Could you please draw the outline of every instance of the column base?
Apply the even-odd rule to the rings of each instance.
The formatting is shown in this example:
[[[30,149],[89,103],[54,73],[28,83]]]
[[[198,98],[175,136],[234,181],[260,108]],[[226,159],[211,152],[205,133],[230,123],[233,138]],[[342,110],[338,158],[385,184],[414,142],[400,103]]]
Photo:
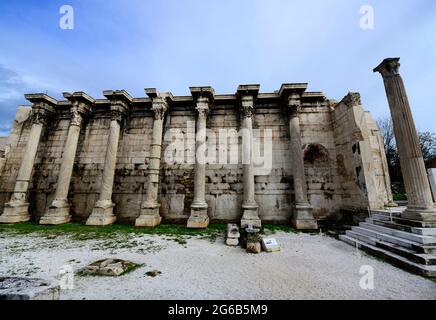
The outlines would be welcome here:
[[[101,202],[99,201],[94,208],[91,215],[87,218],[86,225],[91,226],[104,226],[113,224],[116,220],[116,216],[113,213],[113,208],[116,205],[109,201]]]
[[[242,206],[243,210],[243,215],[241,221],[241,228],[246,228],[250,225],[257,228],[261,228],[261,220],[259,216],[258,215],[258,205],[254,203],[252,204],[245,204]]]
[[[70,210],[70,205],[66,202],[57,202],[55,201],[48,210],[46,214],[40,219],[39,224],[44,225],[56,225],[68,223],[71,221]]]
[[[191,214],[188,220],[187,224],[187,228],[198,229],[203,229],[208,227],[210,220],[207,214],[207,204],[203,204],[199,205],[197,204],[191,206]]]
[[[407,208],[406,210],[401,213],[401,218],[411,220],[423,221],[428,222],[436,222],[436,208],[430,209],[417,209]]]
[[[143,208],[142,207],[140,216],[136,219],[135,224],[136,227],[154,227],[160,224],[162,219],[162,218],[159,214],[159,205],[158,207],[152,208]]]
[[[297,204],[294,208],[293,218],[292,216],[291,222],[293,226],[294,227],[299,230],[317,230],[318,228],[317,220],[313,217],[312,210],[314,209],[309,205],[311,204]]]
[[[6,203],[4,209],[3,213],[0,217],[0,223],[5,224],[13,224],[17,223],[26,222],[30,220],[30,216],[28,212],[29,203],[28,203],[21,201],[11,201],[13,202]]]

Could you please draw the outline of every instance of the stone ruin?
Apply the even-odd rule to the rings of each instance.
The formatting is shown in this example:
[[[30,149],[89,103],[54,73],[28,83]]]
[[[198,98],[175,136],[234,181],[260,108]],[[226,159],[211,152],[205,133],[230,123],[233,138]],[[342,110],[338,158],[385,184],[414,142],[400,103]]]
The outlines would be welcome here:
[[[329,99],[321,92],[309,92],[305,83],[284,84],[274,93],[259,93],[259,85],[241,85],[233,94],[216,94],[211,87],[190,87],[191,96],[175,96],[152,89],[145,89],[147,97],[132,98],[125,90],[103,91],[104,99],[95,99],[83,92],[64,93],[65,100],[57,100],[45,94],[25,94],[32,106],[19,107],[7,145],[8,152],[4,155],[0,176],[0,223],[14,223],[33,220],[43,224],[61,224],[73,221],[102,226],[116,222],[129,223],[141,227],[154,227],[163,221],[184,223],[190,228],[204,228],[211,222],[239,222],[243,228],[250,224],[259,228],[262,223],[292,223],[297,229],[317,229],[318,221],[349,213],[382,207],[393,202],[381,133],[370,113],[364,110],[358,93],[349,93],[339,102]],[[271,160],[268,167],[261,167],[251,161],[243,163],[239,154],[254,154],[250,146],[259,141],[261,155]],[[207,146],[208,151],[216,151],[215,159],[197,160],[195,150]],[[215,145],[205,129],[219,137],[223,130],[227,137]],[[234,149],[239,157],[237,162],[223,161]],[[175,139],[182,139],[182,149],[171,149]],[[248,134],[247,143],[241,143],[240,130]],[[172,153],[176,154],[174,161],[166,161]],[[256,132],[264,135],[259,139]]]

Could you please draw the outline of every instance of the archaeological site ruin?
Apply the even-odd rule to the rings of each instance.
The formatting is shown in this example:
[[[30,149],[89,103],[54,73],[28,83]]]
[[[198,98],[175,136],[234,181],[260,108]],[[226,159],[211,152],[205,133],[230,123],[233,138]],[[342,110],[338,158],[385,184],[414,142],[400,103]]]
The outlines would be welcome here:
[[[95,99],[83,92],[64,93],[65,100],[59,101],[45,94],[26,94],[32,106],[20,106],[2,158],[0,188],[0,223],[13,223],[34,220],[42,224],[58,224],[76,221],[92,225],[106,225],[119,222],[151,227],[163,221],[183,223],[192,228],[206,227],[210,222],[235,222],[257,226],[263,223],[291,223],[299,229],[317,229],[317,221],[382,207],[392,203],[389,178],[382,140],[374,119],[363,108],[359,93],[349,93],[339,102],[329,99],[321,92],[309,92],[305,83],[284,84],[274,93],[259,93],[259,85],[241,85],[234,94],[216,94],[211,87],[190,87],[191,96],[175,96],[152,89],[145,89],[146,97],[133,98],[124,90],[104,91],[105,99]],[[259,142],[259,153],[268,164],[259,167],[254,161],[242,161],[244,151],[249,152],[254,140]],[[196,161],[196,152],[202,145],[206,146],[209,157],[204,161]],[[230,158],[231,150],[236,151],[236,160]],[[248,143],[243,143],[244,133],[248,133]]]

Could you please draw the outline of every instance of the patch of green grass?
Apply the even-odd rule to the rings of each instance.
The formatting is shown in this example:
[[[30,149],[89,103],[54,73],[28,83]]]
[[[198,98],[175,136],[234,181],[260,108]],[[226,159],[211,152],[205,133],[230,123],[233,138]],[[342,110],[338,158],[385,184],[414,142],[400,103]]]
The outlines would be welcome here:
[[[408,200],[407,195],[408,194],[402,193],[396,193],[398,194],[393,194],[393,200],[396,201],[406,201]]]
[[[436,277],[431,277],[429,278],[428,279],[434,282],[436,282]]]
[[[10,232],[20,234],[34,234],[43,235],[49,239],[54,239],[58,236],[68,235],[72,236],[73,240],[90,240],[107,239],[113,236],[133,234],[139,235],[143,234],[158,235],[165,235],[174,236],[182,242],[183,236],[199,236],[202,238],[208,238],[213,239],[224,233],[226,229],[226,225],[222,224],[215,224],[211,225],[206,229],[189,229],[182,225],[163,224],[153,228],[138,228],[130,225],[122,224],[114,224],[109,226],[101,227],[88,226],[77,223],[72,223],[54,226],[40,225],[34,222],[27,222],[13,225],[0,225],[0,234]]]
[[[289,233],[297,234],[301,232],[297,230],[290,226],[286,225],[280,225],[266,224],[264,225],[263,225],[261,233],[265,233],[274,234],[278,232],[282,232]]]

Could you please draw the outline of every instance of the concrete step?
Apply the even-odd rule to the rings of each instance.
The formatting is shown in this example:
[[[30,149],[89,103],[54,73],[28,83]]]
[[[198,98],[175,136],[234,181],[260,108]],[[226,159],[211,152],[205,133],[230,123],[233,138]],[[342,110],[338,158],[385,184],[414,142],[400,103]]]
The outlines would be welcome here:
[[[412,220],[399,218],[394,216],[393,221],[399,224],[408,225],[413,227],[422,228],[436,228],[436,221],[431,222],[425,221]]]
[[[423,276],[430,277],[436,277],[436,265],[423,265],[409,260],[399,255],[382,248],[380,248],[368,243],[359,241],[359,240],[349,235],[340,235],[339,238],[343,241],[368,253],[383,259],[392,264],[409,271]]]
[[[419,253],[412,249],[405,248],[399,245],[394,244],[380,240],[379,239],[350,230],[345,234],[350,237],[371,245],[377,247],[384,249],[408,259],[416,263],[428,265],[436,265],[436,255],[428,253]]]
[[[386,214],[379,213],[375,213],[374,210],[370,217],[371,218],[382,221],[388,221],[403,225],[411,227],[422,228],[428,229],[426,228],[436,228],[436,221],[433,222],[412,220],[407,219],[403,219],[400,217],[396,216],[392,216],[392,221],[390,216]]]
[[[425,236],[403,231],[390,228],[370,223],[360,223],[359,225],[360,227],[373,230],[386,234],[400,238],[410,240],[418,243],[425,244],[435,244],[436,246],[436,238],[431,236]]]
[[[388,211],[390,210],[384,210],[380,209],[382,210],[371,210],[371,215],[375,214],[382,215],[390,217],[390,216],[395,217],[400,217],[401,215],[402,210],[398,211],[394,210]]]
[[[386,242],[381,241],[377,241],[377,247],[381,248],[401,256],[411,261],[419,264],[428,265],[436,265],[436,254],[427,254],[417,253],[413,250],[409,249],[393,244]]]
[[[421,228],[413,227],[406,225],[400,224],[393,222],[382,220],[380,220],[374,217],[370,218],[365,219],[366,222],[386,227],[416,234],[421,235],[427,236],[431,236],[435,237],[436,235],[436,228]]]
[[[417,242],[401,238],[373,230],[360,227],[353,227],[350,232],[369,238],[375,239],[383,241],[404,247],[415,251],[418,253],[426,253],[431,254],[436,253],[436,245],[430,245],[418,243]],[[371,244],[376,245],[375,243],[369,242]]]

